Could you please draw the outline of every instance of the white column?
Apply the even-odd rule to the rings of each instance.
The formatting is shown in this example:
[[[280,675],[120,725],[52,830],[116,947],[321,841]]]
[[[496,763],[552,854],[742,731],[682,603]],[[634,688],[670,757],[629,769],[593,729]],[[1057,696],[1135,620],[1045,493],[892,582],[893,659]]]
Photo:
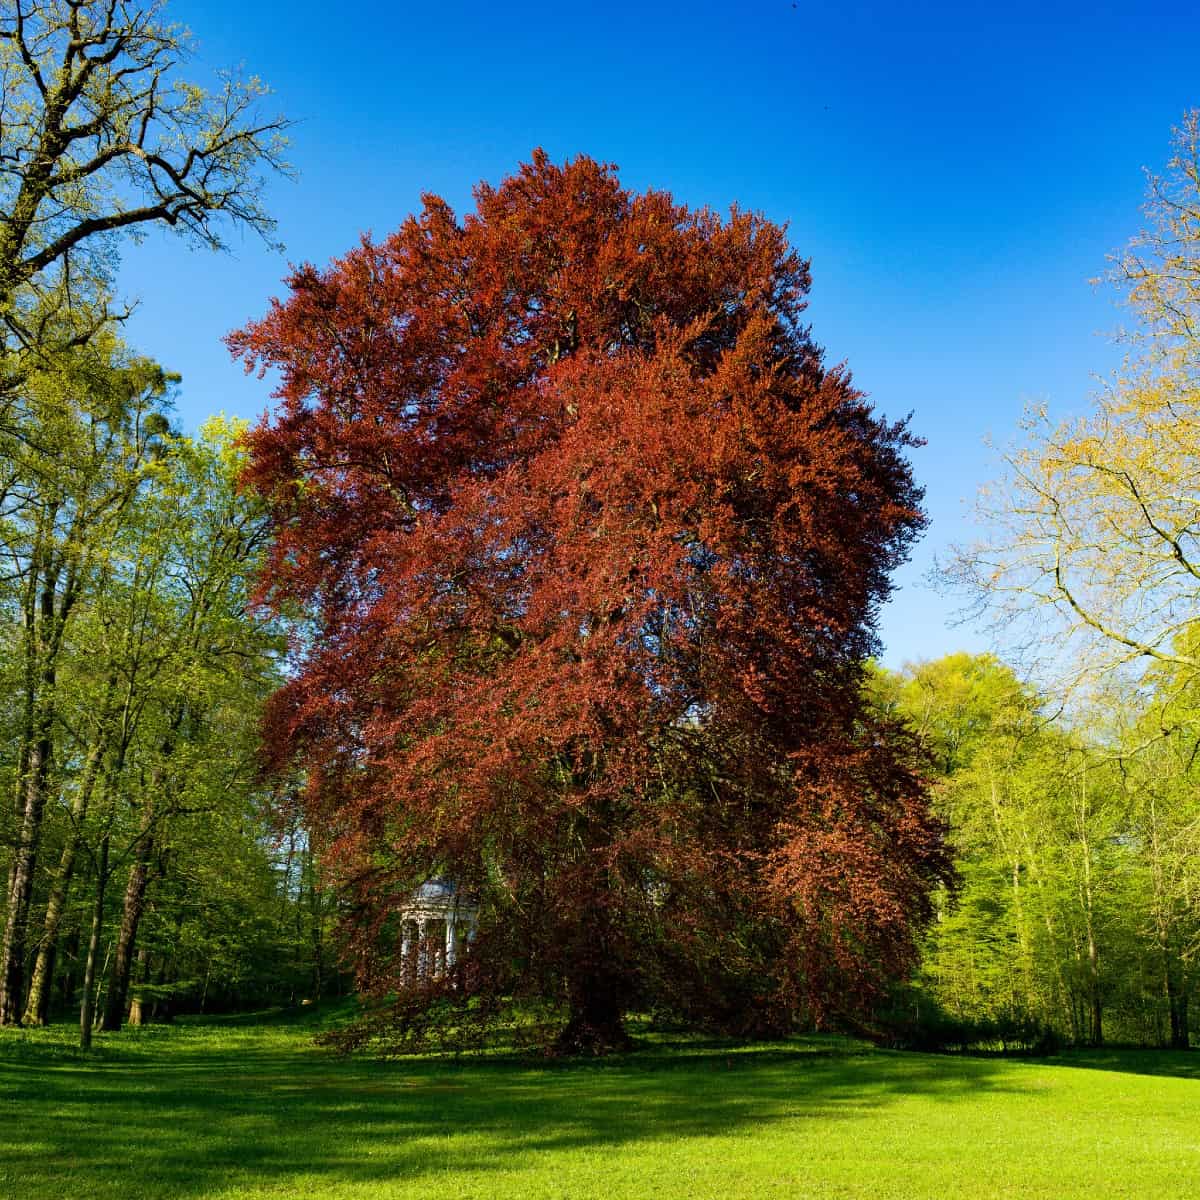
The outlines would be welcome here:
[[[409,920],[405,918],[402,922],[401,967],[401,981],[405,984],[411,982],[412,972],[412,956],[413,950],[410,932],[411,924]]]
[[[417,923],[418,927],[418,955],[417,972],[419,980],[423,981],[428,978],[429,970],[428,919],[422,916]]]
[[[457,937],[456,914],[449,912],[446,917],[446,966],[447,972],[454,967],[457,956]]]

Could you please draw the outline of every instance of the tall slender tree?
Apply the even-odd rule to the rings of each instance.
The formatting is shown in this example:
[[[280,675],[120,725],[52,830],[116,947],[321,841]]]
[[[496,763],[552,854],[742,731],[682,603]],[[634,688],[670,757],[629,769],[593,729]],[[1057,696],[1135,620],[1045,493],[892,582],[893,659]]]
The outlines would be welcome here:
[[[62,734],[59,667],[82,601],[106,572],[109,551],[152,473],[167,422],[160,409],[169,380],[155,364],[128,358],[107,338],[30,376],[22,390],[22,414],[18,428],[3,440],[14,469],[0,540],[12,585],[10,614],[18,627],[22,711],[14,780],[15,846],[10,865],[4,934],[0,960],[0,1023],[15,1023],[21,1018],[28,920],[46,805],[51,789],[56,739]]]

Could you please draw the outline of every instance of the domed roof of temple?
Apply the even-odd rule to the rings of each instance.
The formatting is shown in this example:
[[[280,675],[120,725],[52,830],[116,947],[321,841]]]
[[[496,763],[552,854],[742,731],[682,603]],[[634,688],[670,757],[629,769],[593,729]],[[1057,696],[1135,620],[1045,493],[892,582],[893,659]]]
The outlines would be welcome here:
[[[447,878],[434,876],[413,890],[405,910],[412,917],[422,913],[428,916],[446,916],[448,920],[455,916],[459,919],[473,921],[478,909],[478,898],[465,892],[456,882]]]
[[[413,894],[413,899],[417,901],[451,902],[455,899],[457,891],[456,885],[452,881],[442,878],[432,878],[418,887]]]

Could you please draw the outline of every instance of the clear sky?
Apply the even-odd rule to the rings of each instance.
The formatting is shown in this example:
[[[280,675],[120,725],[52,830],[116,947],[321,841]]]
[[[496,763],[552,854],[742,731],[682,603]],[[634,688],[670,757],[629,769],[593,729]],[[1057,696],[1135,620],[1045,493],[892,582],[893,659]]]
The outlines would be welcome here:
[[[214,257],[157,234],[126,250],[120,287],[142,303],[128,330],[133,345],[184,375],[179,411],[189,429],[215,410],[255,417],[268,405],[268,387],[230,363],[220,336],[263,312],[291,262],[324,262],[348,249],[365,229],[384,236],[432,190],[464,210],[476,179],[497,182],[540,145],[558,160],[581,152],[618,165],[627,187],[665,187],[686,203],[725,209],[734,202],[788,223],[795,248],[813,260],[813,334],[889,417],[907,414],[928,445],[913,456],[932,524],[881,623],[887,664],[985,645],[978,633],[945,624],[954,605],[922,582],[938,554],[971,536],[970,499],[997,468],[983,439],[1010,440],[1024,404],[1044,400],[1057,415],[1080,410],[1119,354],[1105,335],[1122,320],[1112,294],[1088,285],[1140,225],[1145,167],[1160,168],[1168,155],[1171,126],[1200,99],[1200,9],[1188,3],[995,4],[747,0],[735,3],[349,3],[341,9],[308,0],[173,0],[171,13],[195,32],[205,67],[243,65],[275,88],[278,109],[297,121],[291,155],[300,179],[272,184],[268,195],[287,254],[270,254],[254,238],[234,238],[232,254]]]

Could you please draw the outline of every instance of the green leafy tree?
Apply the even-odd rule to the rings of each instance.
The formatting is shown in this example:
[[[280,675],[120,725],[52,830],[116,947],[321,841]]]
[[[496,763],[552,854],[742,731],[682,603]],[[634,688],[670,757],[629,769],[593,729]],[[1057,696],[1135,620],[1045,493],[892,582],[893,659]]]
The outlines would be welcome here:
[[[27,930],[46,804],[58,783],[54,771],[64,727],[60,670],[79,612],[111,571],[110,551],[139,494],[158,471],[168,422],[161,408],[170,380],[155,364],[128,356],[111,339],[103,338],[29,377],[21,392],[22,417],[15,431],[0,435],[0,452],[8,464],[11,482],[0,517],[0,550],[7,562],[7,585],[3,601],[19,684],[19,719],[14,748],[12,808],[14,847],[9,866],[7,911],[0,960],[0,1023],[15,1023],[21,1015]]]
[[[894,712],[906,718],[922,740],[936,776],[938,805],[952,832],[961,884],[955,903],[945,903],[926,946],[922,974],[938,1001],[960,1017],[993,1023],[1028,1016],[1060,1028],[1077,1042],[1103,1042],[1105,1005],[1128,966],[1120,949],[1129,943],[1121,925],[1129,852],[1123,841],[1125,812],[1109,753],[1080,739],[1047,700],[992,656],[958,655],[911,667],[897,676],[881,675],[877,693]]]
[[[157,225],[181,231],[203,244],[218,248],[230,223],[270,236],[275,225],[262,204],[263,175],[284,170],[285,119],[260,115],[265,89],[257,79],[223,76],[214,90],[206,90],[183,73],[195,53],[187,33],[169,21],[162,0],[14,0],[0,17],[0,300],[0,315],[12,348],[31,350],[43,357],[92,334],[109,316],[103,299],[111,281],[117,236]]]

